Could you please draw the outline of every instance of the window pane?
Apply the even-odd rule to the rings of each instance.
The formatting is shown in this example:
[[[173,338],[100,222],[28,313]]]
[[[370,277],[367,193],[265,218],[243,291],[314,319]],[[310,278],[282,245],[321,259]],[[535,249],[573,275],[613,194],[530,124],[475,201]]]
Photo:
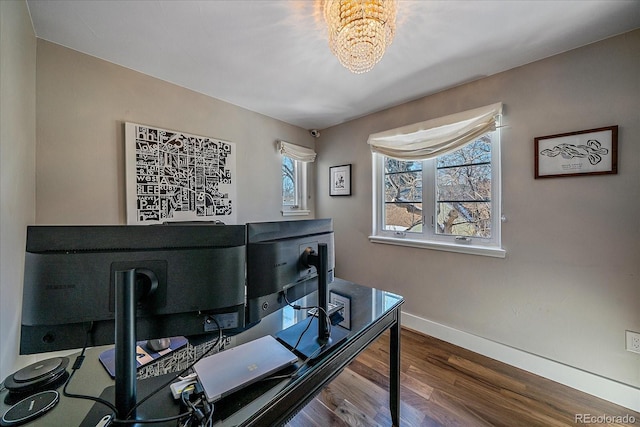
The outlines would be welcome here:
[[[450,166],[457,166],[491,162],[491,138],[489,134],[487,134],[451,153],[437,157],[437,169]]]
[[[399,231],[414,232],[418,233],[422,232],[422,203],[386,203],[385,208],[384,229],[390,231]]]
[[[467,202],[465,203],[438,203],[437,208],[437,233],[441,234],[461,236],[491,238],[491,210],[489,202]]]
[[[403,161],[385,157],[385,161],[384,165],[385,173],[390,173],[408,171],[422,171],[422,161]]]
[[[491,139],[486,135],[454,152],[437,158],[436,194],[437,234],[491,238]]]
[[[384,201],[385,205],[383,226],[385,230],[392,231],[421,232],[423,215],[422,210],[422,162],[416,161],[402,161],[389,158],[385,158],[384,167],[385,171],[384,182]]]
[[[292,206],[296,205],[296,182],[295,165],[294,160],[288,157],[284,156],[282,158],[282,192],[283,200],[282,204],[285,206]]]
[[[417,172],[405,172],[386,174],[385,179],[385,202],[422,202],[422,171]]]
[[[491,165],[476,165],[474,166],[466,166],[441,169],[437,170],[437,197],[438,201],[490,201],[491,197]]]

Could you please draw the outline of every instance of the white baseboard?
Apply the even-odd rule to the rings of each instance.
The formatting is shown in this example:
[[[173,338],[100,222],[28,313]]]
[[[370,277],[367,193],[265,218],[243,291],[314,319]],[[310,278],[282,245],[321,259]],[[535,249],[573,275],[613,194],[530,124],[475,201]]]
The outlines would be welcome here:
[[[434,337],[510,365],[527,371],[597,397],[640,413],[640,389],[629,386],[561,363],[514,348],[410,314],[403,311],[401,322],[403,326]]]

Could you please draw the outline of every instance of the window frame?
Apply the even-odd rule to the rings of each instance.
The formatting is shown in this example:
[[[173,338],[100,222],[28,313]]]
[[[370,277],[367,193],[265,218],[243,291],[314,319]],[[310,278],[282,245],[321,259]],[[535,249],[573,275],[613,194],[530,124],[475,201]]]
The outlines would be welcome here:
[[[503,258],[507,255],[502,246],[502,234],[501,230],[502,212],[500,128],[491,132],[491,201],[492,217],[491,221],[492,237],[488,239],[477,237],[472,237],[470,242],[457,240],[455,235],[443,235],[435,233],[437,157],[422,161],[422,195],[423,223],[422,232],[418,233],[388,230],[384,230],[385,200],[385,179],[384,164],[385,156],[379,153],[372,152],[372,180],[373,184],[372,219],[372,234],[369,238],[370,242],[397,245]]]
[[[294,170],[294,195],[295,203],[292,205],[284,205],[283,183],[283,179],[281,175],[281,192],[282,208],[281,210],[282,216],[301,216],[310,215],[310,211],[307,204],[308,194],[307,186],[308,184],[308,170],[307,163],[300,160],[297,160],[283,154],[281,157],[281,172],[284,165],[285,158],[289,159],[293,162]]]

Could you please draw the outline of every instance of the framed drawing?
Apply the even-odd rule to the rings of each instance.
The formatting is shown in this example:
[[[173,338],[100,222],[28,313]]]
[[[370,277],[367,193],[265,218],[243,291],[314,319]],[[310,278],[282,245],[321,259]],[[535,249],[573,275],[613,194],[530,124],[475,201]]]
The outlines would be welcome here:
[[[617,174],[618,126],[600,128],[534,138],[535,152],[535,178],[578,176],[604,174]]]
[[[346,164],[348,165],[343,165],[330,167],[330,193],[329,191],[330,196],[351,196],[351,164]]]
[[[176,221],[221,221],[228,224],[235,224],[237,215],[235,207],[236,195],[235,144],[226,141],[132,123],[125,123],[125,156],[127,224],[155,224]]]

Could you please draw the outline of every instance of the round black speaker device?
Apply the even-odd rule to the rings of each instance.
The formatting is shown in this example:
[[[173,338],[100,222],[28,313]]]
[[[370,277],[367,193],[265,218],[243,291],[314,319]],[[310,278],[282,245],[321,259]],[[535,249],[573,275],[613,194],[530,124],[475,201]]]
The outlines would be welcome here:
[[[0,426],[16,426],[30,421],[39,417],[54,407],[59,402],[59,392],[52,390],[37,393],[22,400],[17,403],[4,413],[0,421]]]
[[[19,370],[5,379],[4,385],[10,392],[22,394],[41,390],[54,383],[67,373],[66,368],[70,360],[65,357],[56,357],[37,362]]]

